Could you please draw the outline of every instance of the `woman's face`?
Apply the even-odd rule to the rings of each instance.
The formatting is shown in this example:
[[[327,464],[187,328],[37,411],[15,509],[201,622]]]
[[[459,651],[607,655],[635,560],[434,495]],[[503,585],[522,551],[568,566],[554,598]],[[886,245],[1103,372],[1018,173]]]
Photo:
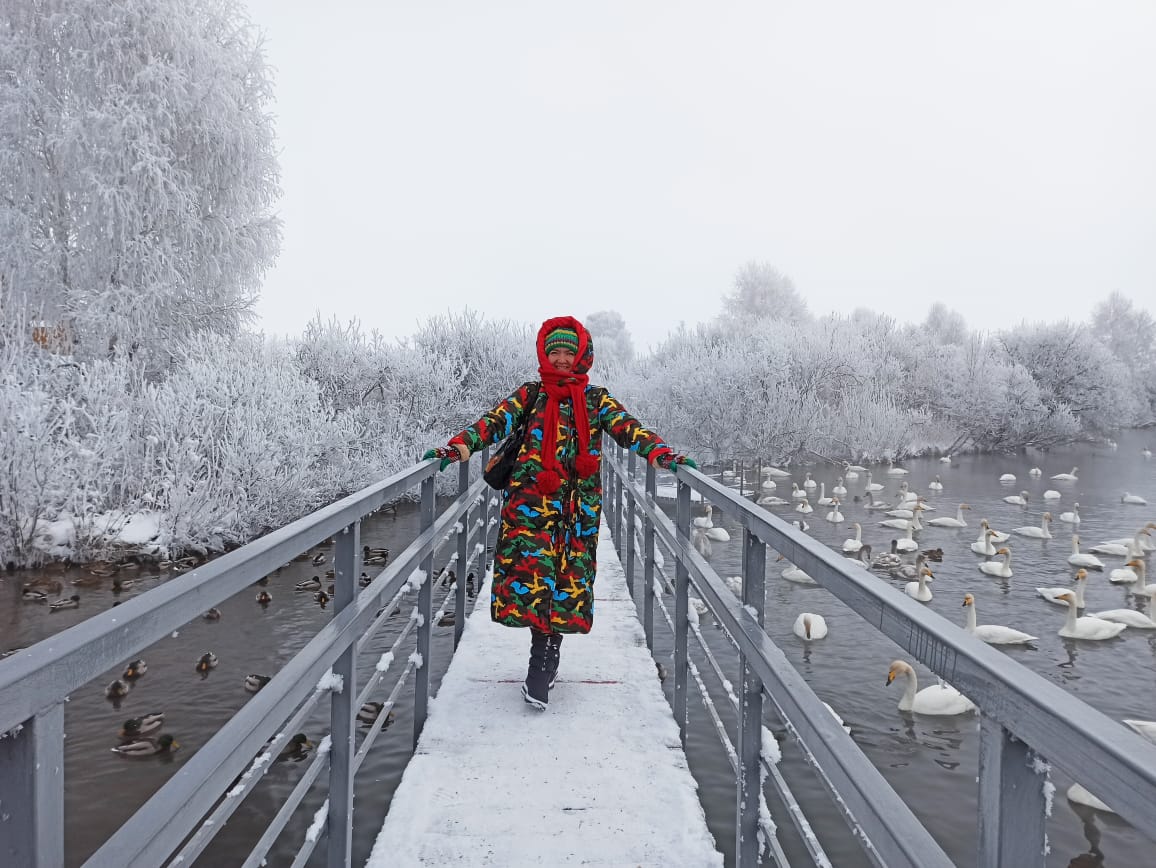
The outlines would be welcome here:
[[[564,373],[572,371],[575,362],[576,356],[571,350],[564,348],[554,348],[547,356],[548,362],[557,370]]]

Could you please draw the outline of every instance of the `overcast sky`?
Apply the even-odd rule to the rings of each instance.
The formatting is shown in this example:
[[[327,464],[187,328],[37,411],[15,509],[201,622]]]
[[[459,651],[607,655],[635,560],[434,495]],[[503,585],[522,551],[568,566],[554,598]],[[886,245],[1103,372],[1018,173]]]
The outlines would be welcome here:
[[[282,148],[284,247],[258,305],[265,331],[296,334],[317,310],[401,337],[430,315],[469,306],[491,316],[527,320],[613,308],[622,313],[641,350],[681,322],[694,323],[715,315],[738,267],[752,259],[768,261],[791,276],[815,313],[870,307],[905,320],[921,320],[933,302],[943,301],[981,328],[1001,328],[1024,319],[1085,318],[1097,300],[1116,289],[1149,309],[1156,308],[1156,10],[1155,2],[781,2],[390,2],[247,0],[275,71],[277,128]]]

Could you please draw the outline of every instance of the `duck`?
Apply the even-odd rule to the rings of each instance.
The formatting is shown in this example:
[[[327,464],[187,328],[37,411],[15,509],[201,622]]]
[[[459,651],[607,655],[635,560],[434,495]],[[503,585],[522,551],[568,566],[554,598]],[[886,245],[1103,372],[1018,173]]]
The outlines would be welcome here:
[[[844,477],[840,476],[837,480],[836,484],[833,488],[832,493],[836,496],[841,498],[846,496],[848,492],[844,484]]]
[[[1003,555],[1005,559],[1001,562],[993,561],[988,561],[982,562],[978,565],[980,570],[986,574],[1001,578],[1011,578],[1013,574],[1011,567],[1011,551],[1006,546],[997,550],[996,555]]]
[[[1068,524],[1079,525],[1081,522],[1081,518],[1079,512],[1079,503],[1075,502],[1072,510],[1060,513],[1059,518],[1060,521]]]
[[[1142,497],[1125,492],[1121,498],[1121,503],[1125,504],[1147,506],[1147,501]]]
[[[967,526],[965,519],[964,521],[963,511],[972,509],[967,503],[962,503],[957,507],[957,517],[940,517],[929,520],[928,524],[935,527],[954,528],[962,528]]]
[[[1036,592],[1049,602],[1061,605],[1067,605],[1064,600],[1059,599],[1061,595],[1072,592],[1073,588],[1057,587],[1036,587]],[[1086,569],[1080,568],[1074,577],[1075,583],[1074,594],[1078,608],[1085,608],[1084,598],[1085,584],[1088,575]]]
[[[987,644],[1000,645],[1018,645],[1027,644],[1038,639],[1038,637],[1001,625],[977,625],[977,617],[974,594],[968,593],[964,597],[963,606],[967,608],[965,627],[967,631]]]
[[[799,530],[804,533],[809,531],[810,527],[809,523],[802,519],[792,520],[791,524]]]
[[[898,540],[892,538],[890,551],[879,555],[872,563],[872,568],[880,570],[889,570],[902,564],[902,559],[898,552],[897,546]]]
[[[256,601],[263,606],[266,606],[272,602],[272,596],[267,591],[261,590],[256,596]]]
[[[1004,502],[1014,505],[1025,506],[1027,505],[1030,496],[1028,491],[1024,490],[1018,495],[1010,495],[1003,498]]]
[[[297,583],[295,586],[295,590],[300,591],[315,591],[320,589],[322,585],[320,576],[315,575],[311,578]]]
[[[1057,501],[1063,498],[1060,492],[1053,489],[1047,489],[1043,494],[1043,499],[1046,501]]]
[[[918,545],[912,536],[915,528],[913,522],[909,522],[906,531],[906,535],[897,540],[897,551],[904,553],[912,552],[918,550]]]
[[[319,590],[314,595],[315,602],[316,600],[323,609],[331,599],[330,594],[323,590]]]
[[[853,526],[855,530],[855,534],[854,538],[850,538],[845,540],[842,545],[842,551],[849,553],[856,553],[863,547],[862,534],[862,529],[860,523],[855,522]]]
[[[801,488],[797,483],[792,483],[792,489],[791,498],[797,500],[802,500],[807,498],[807,492]]]
[[[926,558],[921,554],[916,557],[914,564],[899,563],[890,570],[892,578],[914,580],[918,578],[926,562]],[[930,578],[934,578],[933,574]]]
[[[171,734],[162,734],[157,739],[145,738],[132,741],[126,744],[111,748],[112,752],[128,757],[139,757],[170,753],[178,749],[180,745]]]
[[[143,658],[131,661],[123,672],[122,677],[127,680],[135,680],[147,673],[147,666],[146,662]]]
[[[906,661],[894,660],[890,665],[886,683],[888,686],[899,678],[906,678],[906,688],[898,703],[898,710],[924,715],[949,716],[971,713],[976,710],[975,704],[956,689],[943,683],[929,687],[919,692],[917,676],[913,668]]]
[[[1052,535],[1048,526],[1052,520],[1052,516],[1050,512],[1045,512],[1042,517],[1040,526],[1027,526],[1013,529],[1012,533],[1022,536],[1039,539],[1051,539]]]
[[[904,590],[906,595],[920,602],[929,602],[933,599],[933,595],[927,584],[927,579],[934,576],[929,568],[923,567],[919,572],[917,581],[907,583]]]
[[[1051,477],[1052,480],[1065,481],[1076,481],[1078,478],[1076,474],[1079,468],[1077,467],[1073,467],[1071,473],[1064,473],[1056,474]]]
[[[1028,475],[1033,478],[1038,478],[1042,477],[1042,470],[1038,466],[1034,466],[1028,471]]]
[[[219,662],[217,656],[210,651],[203,654],[198,660],[195,667],[197,672],[206,673],[210,670],[216,668]]]
[[[803,489],[812,490],[817,487],[817,483],[812,477],[811,472],[806,472],[804,482],[802,483]]]
[[[49,604],[49,611],[56,611],[79,608],[80,596],[75,594],[70,597],[57,600]]]
[[[944,552],[941,547],[924,550],[920,554],[927,560],[935,562],[943,562]]]
[[[793,625],[793,632],[799,638],[805,641],[811,641],[825,638],[828,634],[828,628],[825,618],[821,615],[808,612],[799,614]]]
[[[1124,567],[1113,570],[1109,574],[1109,579],[1112,583],[1121,584],[1129,584],[1142,581],[1144,572],[1146,568],[1144,561],[1138,558],[1133,558],[1126,562]]]
[[[1088,617],[1097,618],[1122,624],[1135,629],[1156,629],[1156,622],[1153,618],[1153,598],[1148,596],[1144,612],[1137,611],[1132,609],[1115,609],[1099,612],[1089,613]]]
[[[1058,632],[1061,637],[1091,640],[1104,640],[1115,637],[1126,628],[1125,624],[1109,621],[1087,616],[1077,617],[1077,603],[1075,595],[1071,591],[1059,595],[1056,599],[1069,605],[1065,624]]]
[[[311,564],[316,567],[326,564],[327,556],[323,553],[317,553],[311,560]]]
[[[819,496],[815,503],[818,505],[830,506],[835,498],[826,496],[825,491],[825,483],[821,483],[820,488]]]
[[[130,683],[120,679],[115,679],[105,688],[105,696],[109,699],[117,699],[122,698],[128,694],[131,689]]]
[[[202,618],[207,621],[216,621],[221,620],[222,614],[218,608],[213,607],[203,613]]]
[[[872,475],[869,471],[866,473],[865,484],[865,491],[871,493],[882,491],[886,487],[880,483],[876,483],[872,481]]]
[[[936,491],[942,491],[944,488],[940,476],[936,475],[933,481],[929,482],[927,486],[929,490]]]
[[[832,498],[832,507],[825,517],[827,521],[834,523],[838,523],[845,520],[844,516],[839,509],[840,503],[839,498]]]
[[[135,585],[136,581],[135,579],[128,579],[117,576],[113,578],[112,587],[112,592],[115,594],[119,594],[131,588]]]
[[[292,760],[297,761],[303,759],[308,753],[314,749],[314,745],[307,737],[304,733],[296,733],[281,750],[276,758],[280,761],[287,761]]]
[[[363,571],[360,575],[359,580],[359,586],[363,588],[368,587],[372,583],[372,579],[367,573]]]
[[[810,514],[814,511],[805,496],[795,507],[795,511],[804,514]]]
[[[30,588],[25,588],[22,592],[22,600],[26,602],[43,603],[48,603],[48,596],[47,592]]]
[[[999,478],[999,482],[1004,483],[1015,483],[1017,479],[1016,475],[1011,473],[1003,473]]]
[[[124,721],[119,733],[121,739],[137,739],[144,735],[154,732],[162,726],[165,718],[164,712],[154,712]]]
[[[269,683],[271,676],[256,674],[248,674],[244,680],[244,689],[249,692],[256,693]]]
[[[1100,570],[1104,570],[1104,564],[1093,554],[1080,552],[1079,534],[1072,534],[1072,553],[1067,559],[1068,563],[1074,566]]]
[[[363,704],[358,712],[357,717],[358,722],[365,725],[372,725],[378,720],[384,707],[383,703],[375,701],[370,701]],[[395,717],[395,712],[391,709],[386,715],[382,728],[387,730],[394,721]]]

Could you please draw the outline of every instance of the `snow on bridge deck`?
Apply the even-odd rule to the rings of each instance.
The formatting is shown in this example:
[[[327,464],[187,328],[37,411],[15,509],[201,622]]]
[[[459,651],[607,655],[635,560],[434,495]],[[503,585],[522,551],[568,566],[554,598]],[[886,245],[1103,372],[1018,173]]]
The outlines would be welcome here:
[[[678,729],[659,682],[608,529],[603,524],[598,551],[594,630],[587,636],[567,636],[563,642],[560,673],[546,712],[538,712],[523,702],[520,691],[528,660],[529,631],[494,625],[484,604],[470,616],[460,645],[434,699],[417,749],[406,769],[367,865],[371,868],[399,865],[484,865],[721,866],[678,736]]]

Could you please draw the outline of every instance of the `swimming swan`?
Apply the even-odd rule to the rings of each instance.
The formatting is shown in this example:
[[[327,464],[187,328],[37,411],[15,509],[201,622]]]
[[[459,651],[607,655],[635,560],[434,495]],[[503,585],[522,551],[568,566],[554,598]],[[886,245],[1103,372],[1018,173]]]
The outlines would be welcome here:
[[[1051,476],[1051,480],[1068,481],[1075,481],[1079,478],[1075,475],[1079,467],[1073,467],[1071,473],[1062,473]]]
[[[967,503],[961,503],[957,510],[957,515],[955,518],[947,517],[941,517],[929,520],[928,524],[935,527],[956,528],[962,528],[967,526],[963,516],[963,511],[972,509]]]
[[[986,643],[1002,645],[1009,644],[1026,644],[1039,638],[1002,625],[977,625],[977,616],[975,606],[974,596],[969,593],[964,596],[963,606],[967,608],[966,619],[966,630]]]
[[[804,611],[797,618],[792,629],[797,637],[806,641],[825,638],[828,634],[828,628],[824,616]]]
[[[1114,609],[1101,612],[1089,613],[1090,617],[1123,624],[1136,629],[1156,629],[1156,621],[1152,617],[1154,612],[1152,598],[1148,597],[1144,612],[1128,609]]]
[[[1072,592],[1073,588],[1055,587],[1048,588],[1042,587],[1035,588],[1037,593],[1049,602],[1061,605],[1067,605],[1066,601],[1059,597]],[[1084,598],[1085,584],[1088,572],[1084,569],[1079,569],[1075,576],[1076,585],[1074,590],[1077,608],[1085,608]]]
[[[1100,570],[1103,570],[1104,566],[1102,562],[1094,555],[1089,553],[1081,553],[1079,549],[1079,536],[1076,534],[1072,534],[1072,554],[1068,557],[1067,562],[1074,566]]]
[[[1042,517],[1041,524],[1039,527],[1031,526],[1016,528],[1012,532],[1018,535],[1032,538],[1043,539],[1051,539],[1052,535],[1049,529],[1049,525],[1052,520],[1052,516],[1050,512],[1045,512]]]
[[[945,716],[969,713],[976,710],[976,705],[954,688],[942,683],[918,691],[918,680],[914,670],[906,661],[896,660],[890,664],[886,684],[889,685],[898,678],[906,678],[905,690],[898,703],[898,709],[919,714]]]
[[[995,561],[986,561],[979,564],[979,569],[986,574],[997,577],[1004,578],[1011,578],[1013,574],[1011,567],[1011,551],[1006,546],[996,551],[996,555],[1003,555],[1005,559],[1001,562]]]
[[[1056,599],[1067,603],[1068,611],[1065,624],[1058,632],[1061,637],[1091,640],[1105,640],[1116,636],[1125,629],[1126,625],[1087,616],[1077,617],[1077,602],[1074,594],[1069,592],[1061,595]]]
[[[930,602],[933,598],[932,592],[927,584],[927,577],[933,577],[932,571],[925,567],[919,571],[918,580],[906,584],[905,589],[905,594],[920,602]]]

